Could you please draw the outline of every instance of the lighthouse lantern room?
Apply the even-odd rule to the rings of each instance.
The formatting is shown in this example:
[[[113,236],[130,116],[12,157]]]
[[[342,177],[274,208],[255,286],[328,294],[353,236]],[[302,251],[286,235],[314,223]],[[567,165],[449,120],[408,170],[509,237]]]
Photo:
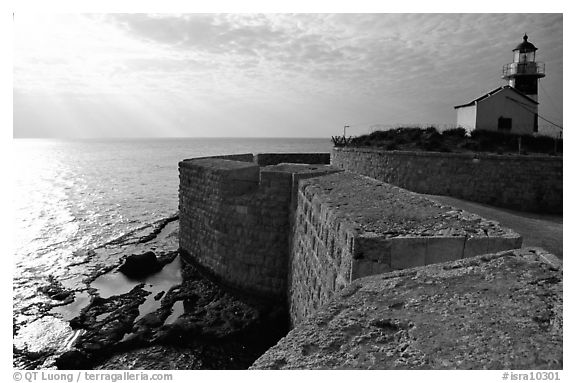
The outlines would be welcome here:
[[[537,101],[538,101],[538,79],[546,76],[544,63],[536,62],[536,47],[528,41],[526,33],[523,38],[523,42],[518,45],[513,51],[513,63],[504,64],[502,78],[508,81],[510,86],[516,89]]]

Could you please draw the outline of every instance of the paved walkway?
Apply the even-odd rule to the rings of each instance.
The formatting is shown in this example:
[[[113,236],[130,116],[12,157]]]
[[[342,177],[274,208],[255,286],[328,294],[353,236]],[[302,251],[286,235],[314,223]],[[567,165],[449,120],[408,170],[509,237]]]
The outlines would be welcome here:
[[[548,215],[516,211],[462,200],[446,196],[426,195],[428,197],[444,204],[453,206],[479,215],[487,219],[497,221],[503,226],[514,230],[523,236],[523,247],[529,247],[534,246],[544,248],[558,257],[563,260],[563,219],[562,215]]]

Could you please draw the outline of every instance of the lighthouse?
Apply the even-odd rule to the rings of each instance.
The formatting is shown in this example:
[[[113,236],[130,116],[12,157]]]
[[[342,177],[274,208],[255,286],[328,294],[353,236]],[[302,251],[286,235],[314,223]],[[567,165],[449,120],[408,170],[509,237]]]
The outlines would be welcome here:
[[[528,37],[525,33],[523,37],[523,42],[518,45],[513,51],[513,62],[504,65],[503,69],[502,78],[508,81],[509,85],[538,102],[538,79],[545,77],[545,68],[543,63],[536,62],[535,58],[537,49],[533,44],[528,41]]]
[[[467,131],[478,130],[490,130],[504,133],[525,134],[538,134],[538,80],[545,76],[543,63],[536,62],[536,47],[528,41],[528,37],[525,33],[522,42],[513,49],[513,62],[503,66],[502,78],[508,81],[507,85],[499,87],[469,102],[454,107],[457,111],[457,127],[464,127]]]

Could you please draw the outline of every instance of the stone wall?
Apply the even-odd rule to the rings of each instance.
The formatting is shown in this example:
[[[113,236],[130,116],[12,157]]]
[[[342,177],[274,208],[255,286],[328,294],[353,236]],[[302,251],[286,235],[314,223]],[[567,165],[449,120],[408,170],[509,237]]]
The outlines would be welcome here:
[[[517,233],[475,215],[445,206],[414,193],[371,178],[348,172],[342,172],[302,181],[299,186],[298,203],[293,228],[294,234],[289,266],[289,306],[292,325],[296,325],[305,318],[312,314],[338,291],[347,286],[354,280],[365,276],[464,258],[487,253],[521,247],[522,239]]]
[[[485,255],[358,279],[291,331],[252,365],[251,369],[450,369],[546,370],[563,368],[563,275],[561,262],[554,256],[536,247]]]
[[[260,168],[250,154],[185,160],[179,163],[180,179],[179,201],[180,217],[180,249],[184,259],[195,264],[222,284],[245,293],[269,299],[285,298],[288,272],[287,267],[290,244],[290,211],[295,190],[293,183],[299,179],[322,173],[334,171],[328,165],[277,165]],[[293,154],[293,160],[299,157]]]
[[[293,326],[314,312],[331,298],[333,294],[348,285],[351,281],[352,261],[352,242],[354,234],[354,229],[349,223],[337,216],[324,199],[316,195],[314,189],[303,185],[298,191],[298,204],[294,221],[292,248],[290,255],[288,295],[291,326]]]
[[[187,160],[180,162],[180,247],[183,259],[195,264],[222,284],[244,293],[271,299],[287,299],[292,325],[297,324],[330,300],[335,293],[361,277],[520,247],[523,239],[517,234],[481,217],[440,204],[413,192],[364,176],[325,165],[285,163],[260,167],[256,162],[274,163],[288,159],[297,162],[298,155],[256,156],[244,154]],[[325,156],[307,155],[299,160],[326,162]]]
[[[241,292],[279,302],[287,302],[293,331],[254,364],[254,368],[462,368],[487,368],[556,368],[561,357],[561,270],[555,257],[540,250],[488,254],[521,247],[522,239],[517,233],[470,213],[440,204],[421,195],[372,178],[326,165],[325,156],[265,155],[242,154],[180,161],[180,250],[183,259],[196,265],[222,284]],[[371,158],[375,166],[380,166],[380,153],[336,150],[334,163],[342,167]],[[543,346],[541,355],[552,355],[547,359],[529,359],[539,352],[532,341],[512,347],[501,339],[511,334],[513,339],[537,339]],[[550,290],[544,297],[533,289],[541,285]],[[300,162],[318,160],[322,165],[308,165]],[[436,351],[441,348],[448,351],[441,356]],[[480,334],[478,339],[471,339],[469,334]],[[511,317],[516,324],[508,326]],[[490,350],[497,350],[494,359]]]
[[[563,183],[563,173],[562,158],[542,156],[501,155],[489,154],[470,154],[386,151],[366,148],[334,148],[332,155],[332,163],[337,167],[371,177],[420,193],[452,196],[457,198],[520,210],[551,213],[562,213]]]
[[[330,153],[259,153],[254,156],[254,162],[261,166],[274,165],[282,163],[316,164],[330,164]]]
[[[260,166],[278,165],[282,163],[297,164],[330,164],[331,158],[330,153],[316,152],[314,153],[260,153],[256,154],[248,153],[201,157],[185,160],[186,161],[211,158],[214,159],[224,159],[245,162],[252,162]]]

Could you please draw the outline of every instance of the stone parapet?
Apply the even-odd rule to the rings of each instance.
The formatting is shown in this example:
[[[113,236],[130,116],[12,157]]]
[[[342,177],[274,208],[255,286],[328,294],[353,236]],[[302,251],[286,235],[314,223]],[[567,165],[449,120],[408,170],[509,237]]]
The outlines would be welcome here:
[[[561,263],[555,256],[539,248],[523,248],[366,277],[356,280],[303,322],[257,360],[250,369],[522,369],[546,370],[563,368],[563,276]]]
[[[442,205],[420,195],[371,178],[348,172],[341,172],[300,182],[297,208],[294,221],[292,250],[289,263],[289,303],[292,325],[296,325],[332,297],[335,293],[360,277],[469,257],[490,252],[519,248],[523,242],[521,236],[509,229],[501,227],[497,222],[486,220],[476,215]]]
[[[479,153],[449,153],[394,151],[367,148],[333,148],[332,163],[339,168],[361,174],[420,193],[452,196],[457,198],[520,210],[550,213],[562,213],[563,199],[563,161],[561,157],[556,157],[537,155],[503,155]]]
[[[330,164],[330,153],[259,153],[254,156],[254,162],[261,166],[277,165],[282,163],[301,164]]]

